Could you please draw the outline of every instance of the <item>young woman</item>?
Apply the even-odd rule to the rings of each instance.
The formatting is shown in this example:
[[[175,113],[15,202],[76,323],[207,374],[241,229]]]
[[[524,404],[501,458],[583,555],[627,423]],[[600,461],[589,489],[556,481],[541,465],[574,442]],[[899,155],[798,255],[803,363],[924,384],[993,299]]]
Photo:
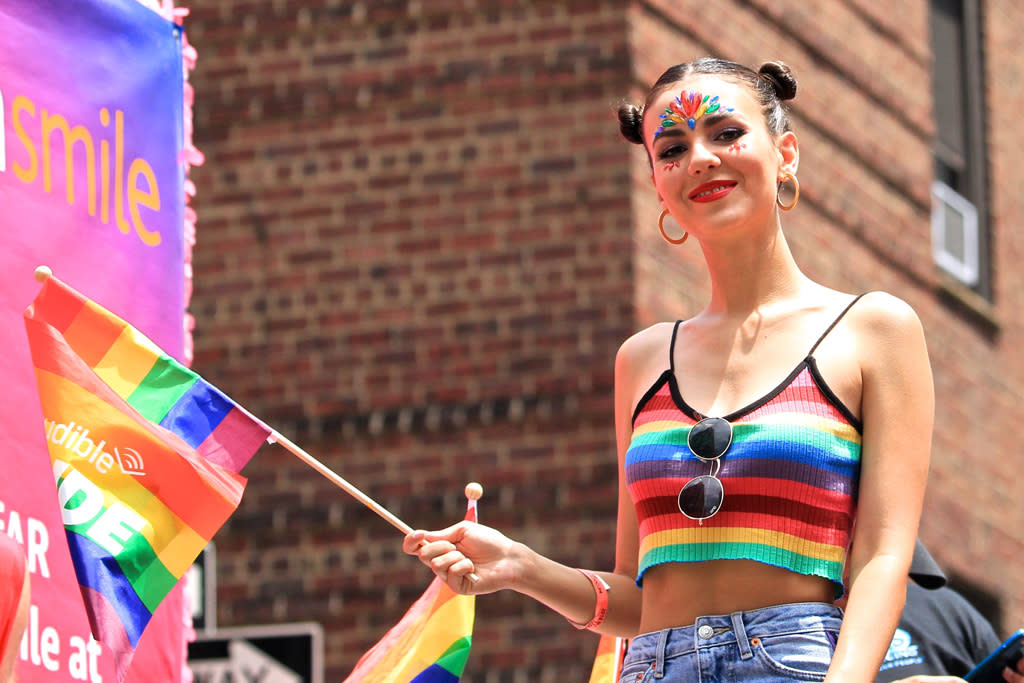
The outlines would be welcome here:
[[[456,591],[480,594],[508,588],[535,597],[581,628],[631,638],[622,681],[806,680],[873,681],[900,616],[927,474],[934,402],[929,362],[920,321],[906,303],[884,293],[846,294],[811,281],[796,265],[781,229],[780,212],[797,204],[799,147],[782,104],[795,96],[796,83],[787,66],[770,62],[757,71],[723,60],[703,59],[670,68],[654,85],[642,108],[626,105],[618,112],[623,136],[646,149],[662,216],[658,228],[673,245],[689,238],[702,250],[712,282],[706,309],[683,322],[655,324],[625,341],[617,354],[615,396],[620,475],[616,565],[614,572],[593,572],[559,565],[488,527],[463,523],[439,532],[418,531],[405,538],[404,551],[417,555]],[[846,615],[831,603],[848,590]],[[673,234],[667,216],[687,232]],[[842,579],[846,562],[851,572],[847,586]]]

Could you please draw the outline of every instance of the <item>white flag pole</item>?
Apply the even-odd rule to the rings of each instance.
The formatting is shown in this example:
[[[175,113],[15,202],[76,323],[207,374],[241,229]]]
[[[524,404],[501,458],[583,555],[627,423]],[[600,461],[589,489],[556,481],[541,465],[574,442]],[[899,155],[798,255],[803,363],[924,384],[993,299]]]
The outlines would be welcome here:
[[[318,460],[293,442],[273,429],[267,442],[277,443],[296,456],[337,486],[351,495],[406,535],[414,531],[411,527],[353,485],[324,465]],[[474,583],[480,579],[474,572],[467,576]],[[473,493],[478,499],[477,488],[482,494],[482,488],[473,484]],[[467,496],[469,496],[470,487],[467,487]]]

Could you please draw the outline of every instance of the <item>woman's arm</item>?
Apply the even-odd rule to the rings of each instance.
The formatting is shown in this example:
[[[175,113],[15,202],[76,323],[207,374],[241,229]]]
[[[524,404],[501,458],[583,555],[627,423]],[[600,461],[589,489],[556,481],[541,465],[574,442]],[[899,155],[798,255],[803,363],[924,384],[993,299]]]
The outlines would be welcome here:
[[[632,414],[636,382],[636,366],[650,359],[657,350],[658,335],[642,332],[625,341],[615,357],[615,428],[618,457],[618,501],[615,568],[613,572],[597,572],[609,588],[607,594],[607,615],[602,624],[591,629],[604,634],[623,637],[635,636],[640,625],[641,593],[635,582],[638,559],[638,525],[632,501],[625,480],[625,453],[632,437]],[[532,579],[523,582],[517,590],[529,595],[558,612],[577,625],[586,623],[593,617],[596,597],[593,587],[585,580],[582,598],[579,592],[580,573],[534,554],[525,565],[529,570],[523,575]]]
[[[432,532],[418,530],[406,536],[402,546],[406,553],[416,555],[457,593],[477,595],[508,589],[530,596],[576,624],[585,624],[593,618],[597,601],[595,590],[589,579],[577,569],[556,562],[486,526],[464,521],[446,529]],[[616,616],[629,612],[631,596],[638,596],[639,592],[632,580],[612,572],[594,572],[609,586],[607,594],[609,601],[608,618],[594,631],[625,636],[635,635],[635,631],[624,630]],[[471,573],[477,574],[478,581],[468,578]]]
[[[578,570],[554,561],[488,527],[470,522],[461,522],[445,530],[433,532],[416,531],[406,537],[402,547],[407,553],[416,555],[454,590],[464,594],[482,594],[510,588],[535,599],[577,624],[585,624],[593,618],[597,601],[595,589],[588,578]],[[617,355],[615,367],[615,421],[619,468],[616,566],[613,572],[595,572],[607,585],[608,610],[604,622],[591,630],[606,634],[627,637],[635,636],[640,622],[641,593],[635,584],[639,545],[637,520],[624,478],[624,455],[630,440],[635,380],[634,359],[646,360],[647,347],[657,343],[657,337],[641,333],[624,342]],[[476,573],[480,579],[476,582],[469,580],[470,573]]]
[[[927,476],[934,414],[934,392],[930,367],[921,323],[911,308],[901,300],[886,294],[872,293],[855,310],[856,355],[861,359],[862,387],[861,414],[864,427],[857,519],[849,562],[850,568],[849,598],[835,654],[826,681],[873,681],[890,643],[904,605],[906,579],[915,543]]]

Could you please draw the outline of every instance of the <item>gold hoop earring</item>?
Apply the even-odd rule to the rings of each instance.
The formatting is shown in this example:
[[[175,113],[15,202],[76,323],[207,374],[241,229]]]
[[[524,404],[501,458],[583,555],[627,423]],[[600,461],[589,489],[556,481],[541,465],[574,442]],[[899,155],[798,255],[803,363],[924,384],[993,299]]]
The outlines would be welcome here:
[[[784,172],[783,177],[779,184],[780,186],[788,180],[793,182],[794,194],[792,200],[789,204],[783,204],[780,199],[779,195],[777,193],[777,204],[782,211],[789,211],[795,208],[799,200],[800,192],[800,185],[796,176],[789,172]]]
[[[682,238],[673,238],[668,235],[664,227],[664,220],[669,214],[669,210],[663,210],[659,218],[658,226],[662,236],[668,243],[675,245],[681,245],[687,240],[689,236],[688,232],[684,232]]]

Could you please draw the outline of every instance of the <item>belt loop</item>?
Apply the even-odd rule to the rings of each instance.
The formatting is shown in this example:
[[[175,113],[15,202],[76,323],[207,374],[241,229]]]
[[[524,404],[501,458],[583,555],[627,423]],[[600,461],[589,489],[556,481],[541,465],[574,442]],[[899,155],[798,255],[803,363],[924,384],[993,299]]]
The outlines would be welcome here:
[[[654,667],[654,679],[660,679],[664,677],[665,665],[665,656],[670,633],[672,629],[662,629],[659,634],[659,640],[656,651],[656,659]]]
[[[735,612],[730,615],[734,632],[741,657],[741,659],[746,660],[753,657],[753,653],[743,625],[743,612]]]

